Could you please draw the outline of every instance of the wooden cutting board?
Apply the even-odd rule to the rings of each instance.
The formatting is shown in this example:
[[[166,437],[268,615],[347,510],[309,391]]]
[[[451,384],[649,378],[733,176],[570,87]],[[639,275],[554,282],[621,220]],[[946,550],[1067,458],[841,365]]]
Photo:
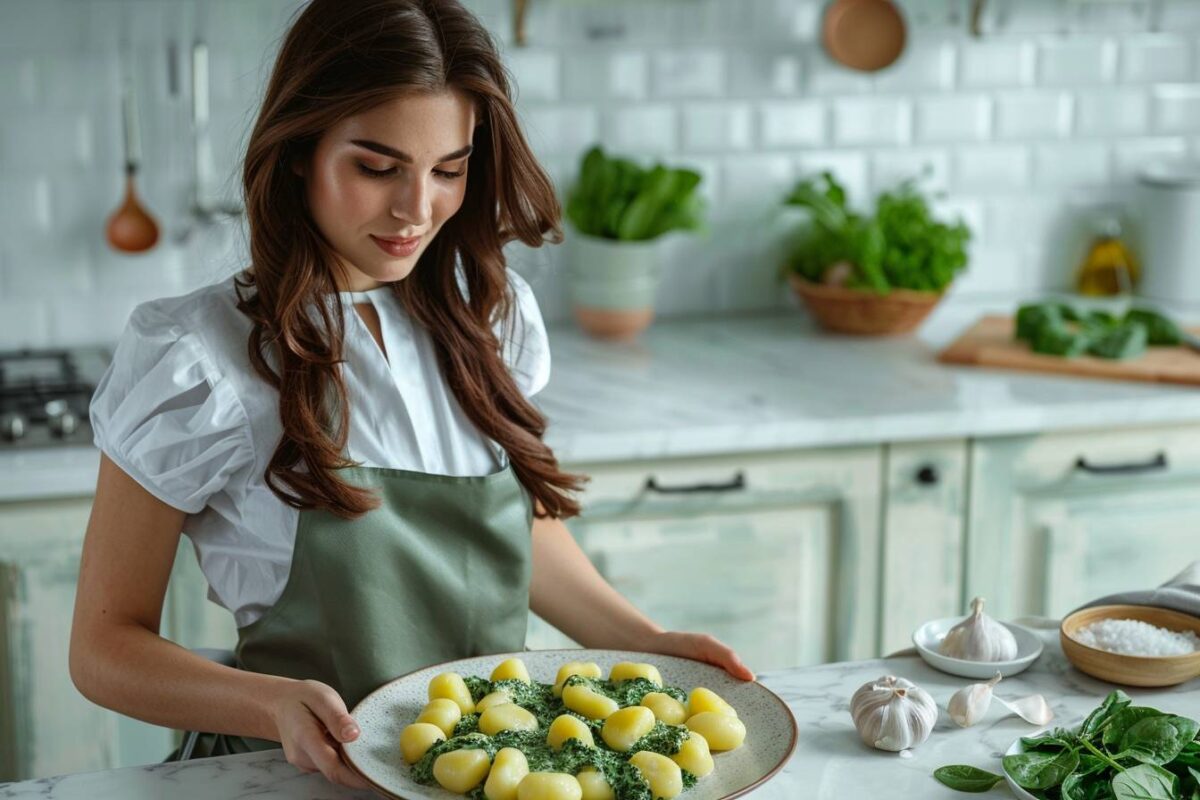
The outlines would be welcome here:
[[[1194,385],[1200,385],[1200,353],[1183,346],[1173,347],[1148,347],[1144,355],[1128,360],[1114,360],[1088,356],[1065,358],[1031,352],[1028,343],[1014,339],[1014,319],[1006,316],[985,316],[939,354],[938,360],[943,363],[1056,373],[1096,378],[1133,380]],[[1193,333],[1200,334],[1200,329],[1192,329]]]

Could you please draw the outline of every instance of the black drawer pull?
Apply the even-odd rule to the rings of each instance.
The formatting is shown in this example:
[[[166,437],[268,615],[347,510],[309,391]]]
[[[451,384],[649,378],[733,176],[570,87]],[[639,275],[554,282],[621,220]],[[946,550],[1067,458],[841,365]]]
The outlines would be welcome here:
[[[721,484],[707,484],[703,483],[683,486],[660,486],[654,476],[648,477],[644,487],[644,491],[666,494],[703,493],[738,491],[746,489],[746,481],[744,473],[740,470],[730,482]]]
[[[1168,462],[1166,453],[1160,451],[1152,460],[1142,463],[1138,463],[1107,465],[1101,465],[1089,464],[1084,457],[1080,456],[1075,463],[1075,468],[1092,474],[1101,475],[1134,474],[1168,469]]]

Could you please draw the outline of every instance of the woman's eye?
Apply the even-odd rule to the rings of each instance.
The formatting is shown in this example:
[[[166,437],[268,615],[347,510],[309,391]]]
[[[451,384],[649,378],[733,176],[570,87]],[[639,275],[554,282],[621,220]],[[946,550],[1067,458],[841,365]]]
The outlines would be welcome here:
[[[379,170],[372,169],[364,164],[358,163],[358,168],[361,173],[370,177],[382,177],[390,175],[395,171],[394,168]]]
[[[434,170],[434,173],[440,177],[446,179],[453,179],[461,177],[465,174],[465,170],[462,170],[455,172],[440,170]]]

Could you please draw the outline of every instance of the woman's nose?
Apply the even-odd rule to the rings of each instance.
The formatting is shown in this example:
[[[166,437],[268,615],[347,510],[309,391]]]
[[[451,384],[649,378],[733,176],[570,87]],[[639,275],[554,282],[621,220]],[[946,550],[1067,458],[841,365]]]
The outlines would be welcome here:
[[[410,180],[400,182],[392,202],[391,212],[393,217],[407,222],[423,231],[427,226],[432,214],[430,200],[430,193],[426,180],[419,178],[414,178]]]

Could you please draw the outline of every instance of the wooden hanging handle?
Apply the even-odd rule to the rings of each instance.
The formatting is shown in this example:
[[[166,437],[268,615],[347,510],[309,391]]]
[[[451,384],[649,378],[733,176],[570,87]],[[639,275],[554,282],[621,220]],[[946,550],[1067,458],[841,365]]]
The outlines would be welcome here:
[[[513,20],[514,26],[514,34],[515,44],[522,47],[526,45],[526,38],[525,23],[528,4],[528,0],[514,0],[514,16]]]

